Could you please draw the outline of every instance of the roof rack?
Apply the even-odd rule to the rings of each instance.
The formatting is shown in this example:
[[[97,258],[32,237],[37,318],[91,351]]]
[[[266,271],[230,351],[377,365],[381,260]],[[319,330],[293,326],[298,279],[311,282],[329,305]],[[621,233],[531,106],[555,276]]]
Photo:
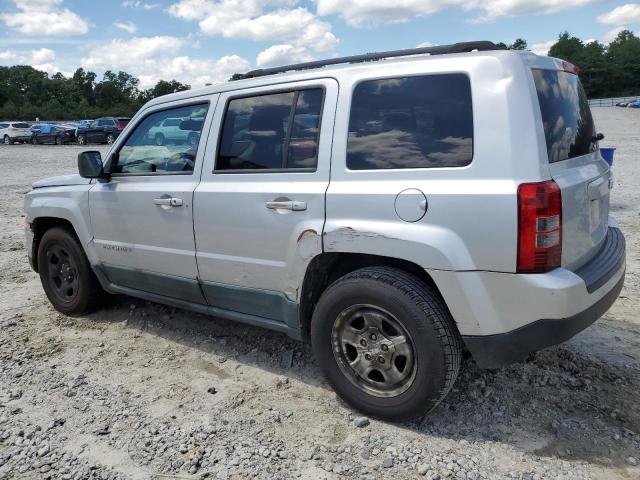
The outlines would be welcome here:
[[[475,50],[479,51],[496,50],[504,49],[489,41],[474,41],[472,42],[463,42],[447,45],[379,52],[314,61],[294,64],[278,67],[252,70],[244,74],[235,75],[232,79],[246,79],[260,77],[290,71],[310,69],[318,68],[330,65],[376,61],[388,58],[425,54],[434,55],[471,52]]]

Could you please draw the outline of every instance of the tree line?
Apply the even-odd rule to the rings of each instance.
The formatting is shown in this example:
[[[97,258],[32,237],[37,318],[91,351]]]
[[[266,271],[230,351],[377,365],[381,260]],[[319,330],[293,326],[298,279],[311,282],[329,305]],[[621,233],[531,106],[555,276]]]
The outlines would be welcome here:
[[[131,116],[146,102],[158,96],[189,89],[191,87],[174,80],[169,81],[161,80],[151,89],[140,89],[138,79],[126,72],[106,71],[99,82],[95,73],[80,68],[70,77],[66,77],[60,73],[50,76],[45,72],[39,71],[30,66],[18,65],[9,67],[0,67],[0,119],[41,120],[56,120],[91,119],[103,116]]]
[[[158,96],[189,89],[190,86],[174,80],[169,81],[161,80],[151,89],[141,89],[137,78],[126,72],[106,71],[100,81],[95,73],[79,68],[70,78],[58,73],[51,76],[30,66],[19,65],[8,67],[0,67],[0,119],[43,120],[67,120],[108,116],[132,116],[144,103]],[[589,98],[615,97],[640,95],[640,39],[628,30],[622,30],[608,46],[597,41],[585,42],[567,32],[562,32],[548,54],[566,60],[578,66],[583,85]],[[498,43],[500,47],[517,50],[528,50],[527,41],[519,37],[512,44]]]

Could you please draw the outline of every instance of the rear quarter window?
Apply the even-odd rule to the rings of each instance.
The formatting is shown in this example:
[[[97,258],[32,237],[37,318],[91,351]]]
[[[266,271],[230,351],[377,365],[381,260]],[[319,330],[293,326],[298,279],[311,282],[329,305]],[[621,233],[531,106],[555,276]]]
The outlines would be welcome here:
[[[347,151],[347,167],[352,170],[455,167],[467,166],[473,158],[473,118],[470,80],[465,74],[454,73],[370,80],[359,83],[354,89],[350,115]]]
[[[543,125],[547,148],[549,162],[553,163],[588,154],[593,151],[595,144],[593,138],[595,134],[594,124],[586,95],[577,75],[563,71],[536,69],[532,69]]]

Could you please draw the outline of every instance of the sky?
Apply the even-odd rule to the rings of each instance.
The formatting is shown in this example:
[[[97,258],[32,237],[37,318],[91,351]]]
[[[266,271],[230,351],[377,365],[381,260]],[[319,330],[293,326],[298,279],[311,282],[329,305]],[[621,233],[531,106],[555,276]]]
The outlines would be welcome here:
[[[59,72],[69,76],[79,67],[96,72],[99,79],[106,70],[123,70],[138,77],[142,88],[152,87],[159,79],[177,80],[195,87],[227,80],[234,72],[338,56],[477,40],[513,42],[518,36],[527,39],[531,50],[543,55],[564,30],[586,41],[597,40],[608,44],[623,27],[640,32],[640,3],[586,0],[275,0],[0,0],[0,65],[28,64],[52,74]]]

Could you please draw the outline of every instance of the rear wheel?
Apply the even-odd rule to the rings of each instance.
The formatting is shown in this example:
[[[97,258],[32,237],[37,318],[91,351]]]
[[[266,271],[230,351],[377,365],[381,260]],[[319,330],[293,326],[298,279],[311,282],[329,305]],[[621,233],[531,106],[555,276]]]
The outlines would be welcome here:
[[[5,135],[3,139],[5,145],[9,145],[13,144],[13,142],[11,138],[7,135]]]
[[[63,141],[62,143],[62,138],[60,137],[56,137],[55,140],[55,144],[58,145],[62,145]]]
[[[67,228],[55,227],[46,231],[40,242],[38,250],[38,269],[43,287],[48,298],[56,310],[68,315],[79,315],[96,310],[102,305],[106,295],[92,270],[85,254],[74,233]]]
[[[311,338],[314,351],[320,365],[338,394],[349,404],[366,414],[392,421],[402,421],[421,416],[433,409],[446,395],[453,385],[458,374],[461,358],[460,340],[448,310],[438,295],[420,280],[398,269],[387,267],[369,267],[352,272],[333,283],[322,295],[314,311],[311,328]]]

